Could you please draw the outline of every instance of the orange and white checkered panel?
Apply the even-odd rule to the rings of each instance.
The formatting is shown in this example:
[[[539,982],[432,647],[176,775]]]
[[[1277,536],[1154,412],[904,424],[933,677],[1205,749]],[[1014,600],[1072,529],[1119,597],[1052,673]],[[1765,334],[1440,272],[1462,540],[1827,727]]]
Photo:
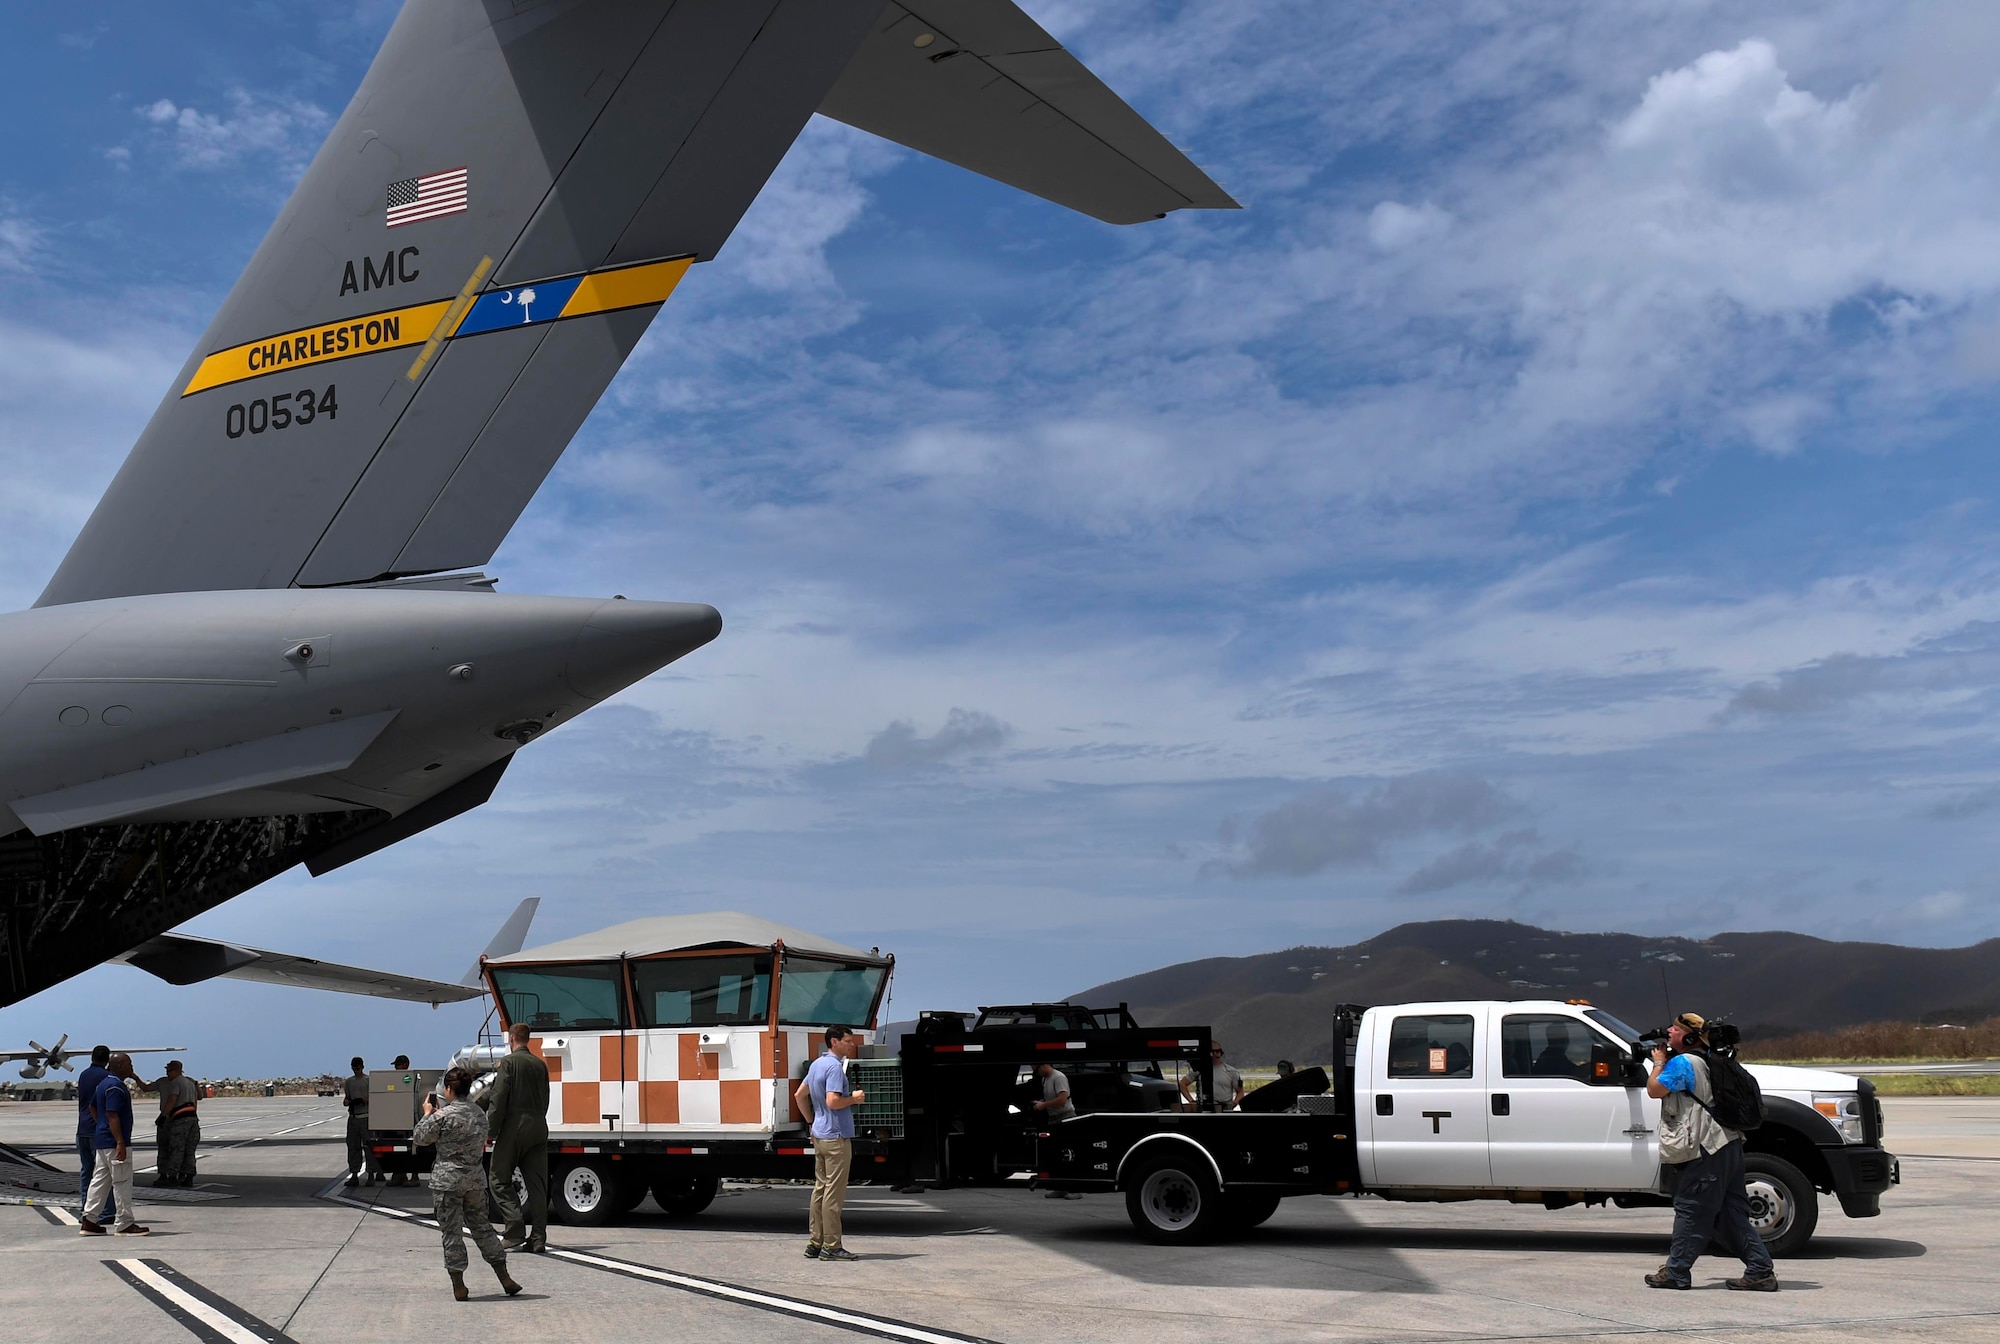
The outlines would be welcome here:
[[[804,1068],[825,1049],[819,1032],[806,1028],[710,1028],[707,1046],[702,1042],[703,1029],[656,1029],[627,1032],[577,1032],[537,1037],[529,1046],[549,1065],[551,1086],[550,1128],[604,1132],[606,1115],[616,1115],[627,1132],[715,1131],[733,1129],[769,1131],[802,1125],[803,1118],[792,1096]]]
[[[572,1032],[531,1038],[530,1049],[544,1060],[550,1071],[551,1095],[547,1121],[551,1128],[604,1130],[604,1115],[622,1116],[621,1053],[636,1055],[636,1050],[625,1051],[626,1038],[615,1032]]]
[[[701,1029],[658,1029],[638,1032],[627,1038],[636,1054],[636,1069],[627,1077],[637,1077],[635,1124],[648,1129],[664,1127],[704,1130],[735,1127],[770,1130],[776,1101],[770,1074],[776,1052],[769,1031],[761,1028],[709,1028],[710,1041],[705,1048]]]

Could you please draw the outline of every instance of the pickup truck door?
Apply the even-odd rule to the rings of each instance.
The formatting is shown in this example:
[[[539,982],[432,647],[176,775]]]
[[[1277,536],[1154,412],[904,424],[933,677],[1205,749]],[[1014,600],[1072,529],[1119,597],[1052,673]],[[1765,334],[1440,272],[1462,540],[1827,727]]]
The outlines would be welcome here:
[[[1622,1052],[1625,1048],[1579,1017],[1545,1011],[1514,1011],[1492,1008],[1496,1029],[1488,1033],[1490,1159],[1494,1186],[1513,1189],[1622,1191],[1652,1189],[1658,1170],[1657,1105],[1648,1105],[1642,1088],[1588,1083],[1591,1045],[1606,1042]]]
[[[1418,1006],[1380,1011],[1373,1025],[1368,1064],[1371,1098],[1364,1104],[1370,1142],[1364,1157],[1364,1180],[1372,1156],[1374,1186],[1490,1187],[1487,1118],[1488,1099],[1484,1008],[1466,1012],[1454,1005]]]

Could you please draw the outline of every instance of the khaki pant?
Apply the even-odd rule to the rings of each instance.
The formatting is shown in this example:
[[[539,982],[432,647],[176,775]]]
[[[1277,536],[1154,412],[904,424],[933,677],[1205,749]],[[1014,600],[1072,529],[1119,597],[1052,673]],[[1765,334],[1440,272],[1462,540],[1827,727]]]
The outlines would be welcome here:
[[[505,1265],[505,1256],[500,1237],[495,1233],[487,1215],[486,1204],[487,1192],[483,1185],[433,1191],[434,1208],[442,1235],[445,1265],[448,1270],[463,1272],[470,1264],[464,1236],[469,1231],[485,1260],[494,1265]]]
[[[134,1167],[129,1154],[123,1162],[115,1159],[116,1148],[96,1149],[87,1199],[83,1210],[83,1218],[96,1222],[109,1200],[115,1199],[116,1209],[115,1226],[121,1228],[133,1225],[136,1221],[132,1209]]]
[[[851,1140],[814,1137],[815,1179],[810,1204],[809,1244],[828,1249],[842,1246],[842,1213],[851,1164]]]

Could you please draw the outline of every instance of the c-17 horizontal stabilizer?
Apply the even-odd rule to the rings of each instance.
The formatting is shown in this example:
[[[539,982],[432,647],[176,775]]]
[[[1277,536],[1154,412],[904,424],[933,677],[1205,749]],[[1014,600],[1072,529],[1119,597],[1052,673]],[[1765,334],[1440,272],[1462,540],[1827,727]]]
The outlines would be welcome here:
[[[822,114],[1113,224],[1138,223],[1184,208],[1236,209],[1238,203],[1010,0],[892,0],[818,110]]]

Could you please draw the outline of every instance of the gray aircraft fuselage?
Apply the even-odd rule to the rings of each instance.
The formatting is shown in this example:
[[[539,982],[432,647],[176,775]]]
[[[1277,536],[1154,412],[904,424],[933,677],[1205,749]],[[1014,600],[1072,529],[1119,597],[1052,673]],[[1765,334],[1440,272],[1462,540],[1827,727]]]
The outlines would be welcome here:
[[[720,614],[700,605],[465,592],[278,589],[153,595],[34,609],[0,619],[0,797],[0,828],[46,835],[84,824],[185,821],[373,808],[395,815],[503,758],[520,745],[716,636]]]
[[[45,607],[0,617],[0,834],[0,873],[36,877],[59,897],[32,910],[0,909],[16,946],[35,946],[37,958],[0,979],[8,1000],[101,961],[302,860],[323,872],[482,802],[518,747],[717,636],[722,618],[708,605],[497,594],[486,591],[272,589],[135,596]]]

